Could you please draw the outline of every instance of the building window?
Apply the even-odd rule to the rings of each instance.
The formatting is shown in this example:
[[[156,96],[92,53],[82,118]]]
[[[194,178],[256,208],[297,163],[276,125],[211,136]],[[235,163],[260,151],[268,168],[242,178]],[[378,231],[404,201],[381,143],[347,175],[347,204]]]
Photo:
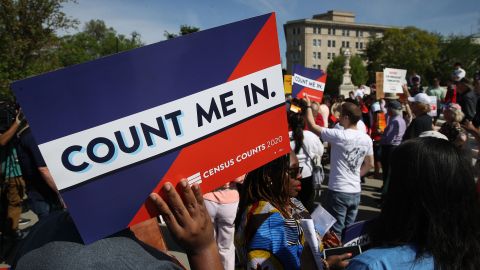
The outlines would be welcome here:
[[[315,52],[313,52],[313,59],[316,59],[317,57],[317,53]]]
[[[313,68],[316,68],[318,66],[315,64],[313,64]]]
[[[355,44],[355,48],[358,49],[359,47],[359,42],[356,42]]]
[[[313,46],[317,46],[317,40],[315,39],[313,39]]]
[[[335,58],[336,54],[334,53],[332,53],[332,59]]]
[[[317,29],[317,33],[320,34],[321,34],[321,27],[318,27]]]
[[[331,53],[328,53],[327,56],[328,59],[331,59]]]
[[[346,43],[346,47],[349,48],[350,48],[350,44],[348,40]]]
[[[334,28],[332,28],[332,35],[336,35],[336,29]]]
[[[342,41],[342,45],[341,46],[342,48],[345,47],[345,41]]]
[[[342,29],[342,36],[349,36],[349,32],[350,34],[349,30],[345,29]]]
[[[321,39],[318,39],[317,41],[317,45],[320,46],[321,46]]]
[[[328,28],[328,35],[331,35],[331,28]]]
[[[320,59],[321,59],[321,52],[317,52],[317,58]]]
[[[327,46],[330,47],[331,47],[331,40],[328,40],[328,42]]]
[[[313,33],[316,34],[317,34],[317,30],[314,26],[313,28]]]
[[[332,47],[336,47],[336,41],[334,40],[332,40]]]
[[[360,42],[360,49],[363,49],[363,42]]]
[[[318,65],[318,69],[321,69],[321,65]]]

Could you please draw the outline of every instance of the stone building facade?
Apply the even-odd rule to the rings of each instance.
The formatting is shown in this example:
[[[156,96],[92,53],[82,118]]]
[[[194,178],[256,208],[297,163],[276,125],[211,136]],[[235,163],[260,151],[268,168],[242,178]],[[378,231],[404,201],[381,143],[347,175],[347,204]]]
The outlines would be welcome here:
[[[353,55],[361,54],[365,49],[370,37],[382,37],[385,30],[391,28],[390,26],[356,23],[354,13],[338,11],[333,10],[322,14],[314,15],[312,19],[304,19],[289,21],[284,25],[284,29],[286,40],[286,51],[287,73],[292,74],[292,69],[294,64],[299,64],[306,67],[326,70],[328,65],[334,57],[340,54],[344,49],[348,48]]]

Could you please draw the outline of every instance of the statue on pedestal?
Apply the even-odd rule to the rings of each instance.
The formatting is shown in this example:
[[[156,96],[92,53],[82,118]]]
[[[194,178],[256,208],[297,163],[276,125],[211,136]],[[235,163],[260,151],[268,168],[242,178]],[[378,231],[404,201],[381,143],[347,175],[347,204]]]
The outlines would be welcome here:
[[[351,52],[347,48],[344,53],[345,59],[344,71],[342,83],[339,88],[340,92],[339,94],[348,97],[350,91],[354,91],[355,89],[354,85],[352,84],[350,71],[351,67],[350,66],[350,62]]]

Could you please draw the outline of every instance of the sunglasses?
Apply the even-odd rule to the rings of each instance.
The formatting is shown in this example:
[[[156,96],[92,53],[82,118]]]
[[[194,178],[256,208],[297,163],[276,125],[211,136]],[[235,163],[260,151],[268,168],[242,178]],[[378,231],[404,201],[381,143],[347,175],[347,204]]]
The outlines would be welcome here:
[[[303,167],[293,167],[295,168],[290,168],[288,169],[288,173],[291,178],[295,178],[302,173]]]

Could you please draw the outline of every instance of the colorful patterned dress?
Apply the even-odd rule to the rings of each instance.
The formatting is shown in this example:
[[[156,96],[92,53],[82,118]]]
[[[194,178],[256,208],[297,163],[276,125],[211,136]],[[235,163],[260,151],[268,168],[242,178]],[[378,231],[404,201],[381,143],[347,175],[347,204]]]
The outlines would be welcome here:
[[[295,207],[292,207],[292,218],[284,218],[278,209],[274,208],[268,201],[260,201],[248,206],[242,216],[241,223],[235,237],[235,242],[242,266],[246,269],[251,270],[255,270],[296,269],[300,269],[300,260],[304,244],[304,238],[303,231],[300,226],[300,219],[310,219],[310,215],[301,202],[293,198],[291,200]]]

